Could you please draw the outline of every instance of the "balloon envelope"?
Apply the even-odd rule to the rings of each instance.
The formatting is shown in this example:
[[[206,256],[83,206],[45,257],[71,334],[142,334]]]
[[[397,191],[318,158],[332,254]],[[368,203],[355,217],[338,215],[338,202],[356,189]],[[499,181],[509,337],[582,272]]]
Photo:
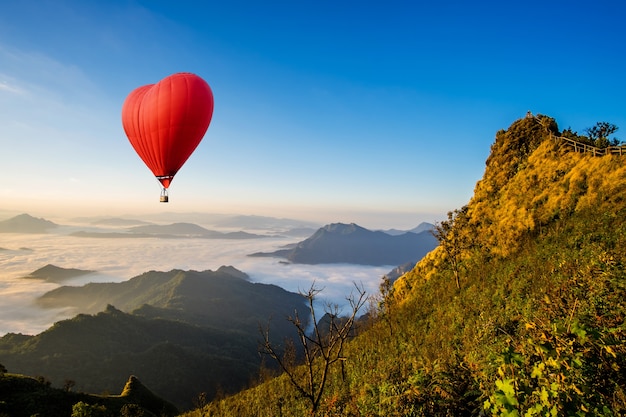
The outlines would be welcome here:
[[[122,125],[131,144],[139,156],[167,190],[174,176],[194,151],[204,136],[211,121],[214,103],[212,91],[207,83],[197,75],[189,73],[176,73],[165,78],[157,83],[140,87],[132,91],[125,100],[122,109]]]

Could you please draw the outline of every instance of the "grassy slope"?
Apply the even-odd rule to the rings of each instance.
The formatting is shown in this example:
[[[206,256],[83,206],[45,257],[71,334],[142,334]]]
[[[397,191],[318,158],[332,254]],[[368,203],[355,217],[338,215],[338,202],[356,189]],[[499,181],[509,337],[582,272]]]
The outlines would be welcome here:
[[[468,205],[468,220],[455,232],[473,237],[471,248],[464,251],[461,266],[461,290],[456,289],[450,264],[438,248],[398,281],[377,321],[348,345],[343,372],[337,367],[326,391],[320,415],[402,416],[407,415],[476,415],[483,410],[495,415],[546,415],[551,412],[561,415],[619,415],[625,411],[626,330],[624,326],[626,291],[626,159],[617,156],[595,157],[565,152],[547,135],[547,128],[555,132],[557,126],[550,118],[517,120],[508,130],[498,132],[483,177]],[[278,415],[289,416],[306,415],[306,404],[281,376],[262,385],[205,407],[202,415]]]

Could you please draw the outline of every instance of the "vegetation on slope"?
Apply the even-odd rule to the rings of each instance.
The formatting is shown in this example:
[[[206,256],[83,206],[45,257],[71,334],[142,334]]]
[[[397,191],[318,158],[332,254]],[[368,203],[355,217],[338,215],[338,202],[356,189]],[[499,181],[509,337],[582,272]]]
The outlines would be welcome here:
[[[498,132],[487,163],[484,178],[477,184],[474,196],[467,206],[450,214],[449,232],[442,237],[459,247],[456,267],[442,244],[396,282],[390,293],[384,292],[375,320],[345,347],[345,362],[333,368],[317,416],[410,416],[543,415],[614,416],[626,414],[626,329],[624,323],[626,308],[626,163],[622,156],[595,156],[565,152],[549,134],[559,134],[555,120],[541,116],[516,120],[509,129]],[[283,375],[237,395],[213,402],[187,415],[191,416],[264,415],[299,416],[309,413],[306,403]]]
[[[259,361],[256,351],[256,339],[244,333],[197,326],[181,322],[161,319],[150,319],[121,312],[110,305],[105,311],[93,316],[81,314],[72,319],[60,321],[46,331],[36,336],[28,336],[9,334],[0,339],[0,359],[10,371],[28,375],[44,375],[54,386],[59,387],[69,380],[74,381],[76,390],[95,393],[113,392],[127,380],[130,374],[136,375],[158,395],[182,408],[190,408],[195,397],[202,391],[211,399],[218,391],[235,392],[248,384],[249,379],[257,373]]]
[[[246,274],[231,267],[222,267],[215,271],[190,271],[148,272],[122,283],[89,284],[81,287],[62,287],[48,293],[42,298],[49,305],[59,307],[72,305],[90,312],[94,309],[101,312],[94,315],[80,314],[72,319],[61,321],[39,335],[31,336],[10,333],[0,338],[0,362],[13,372],[29,375],[42,375],[56,386],[62,386],[66,380],[75,381],[76,390],[96,393],[113,392],[133,373],[156,393],[182,409],[190,409],[200,393],[208,400],[219,394],[236,392],[249,385],[249,381],[257,376],[261,362],[257,349],[260,338],[259,325],[264,325],[273,317],[283,317],[297,312],[306,319],[309,311],[301,295],[289,292],[277,286],[250,282]],[[287,337],[296,337],[297,333],[289,323],[277,319],[272,325],[272,343],[277,343]]]
[[[130,377],[123,390],[121,395],[94,395],[71,391],[71,384],[67,384],[64,389],[53,388],[50,383],[42,377],[34,378],[22,375],[0,372],[0,416],[20,417],[39,416],[62,416],[83,417],[134,416],[175,416],[178,412],[175,407],[167,402],[157,397],[151,392],[134,376]]]

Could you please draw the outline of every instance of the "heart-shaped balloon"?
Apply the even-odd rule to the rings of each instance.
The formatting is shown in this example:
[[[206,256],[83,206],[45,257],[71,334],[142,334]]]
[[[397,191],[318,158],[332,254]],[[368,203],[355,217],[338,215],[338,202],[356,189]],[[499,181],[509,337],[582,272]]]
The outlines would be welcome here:
[[[165,193],[174,176],[194,151],[204,136],[212,119],[214,103],[212,91],[208,84],[199,76],[189,73],[176,73],[165,78],[157,83],[140,87],[132,91],[125,100],[122,109],[122,125],[131,144],[139,156],[161,183]]]

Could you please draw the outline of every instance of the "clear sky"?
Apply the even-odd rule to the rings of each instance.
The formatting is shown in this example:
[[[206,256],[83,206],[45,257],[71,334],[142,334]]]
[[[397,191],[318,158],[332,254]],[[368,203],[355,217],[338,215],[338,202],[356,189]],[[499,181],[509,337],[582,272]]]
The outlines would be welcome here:
[[[443,219],[446,212],[467,203],[484,171],[484,163],[496,133],[530,111],[555,117],[561,129],[568,127],[580,132],[599,121],[609,121],[623,128],[615,136],[626,140],[626,3],[619,1],[309,1],[280,1],[36,0],[4,2],[0,14],[0,119],[1,209],[46,216],[83,214],[112,215],[165,211],[251,214],[309,219],[321,222],[356,222],[366,227],[415,227],[419,222]],[[122,103],[131,90],[177,72],[194,72],[210,83],[215,99],[214,118],[204,139],[173,181],[168,205],[159,203],[159,184],[132,149],[122,130],[120,115]]]

